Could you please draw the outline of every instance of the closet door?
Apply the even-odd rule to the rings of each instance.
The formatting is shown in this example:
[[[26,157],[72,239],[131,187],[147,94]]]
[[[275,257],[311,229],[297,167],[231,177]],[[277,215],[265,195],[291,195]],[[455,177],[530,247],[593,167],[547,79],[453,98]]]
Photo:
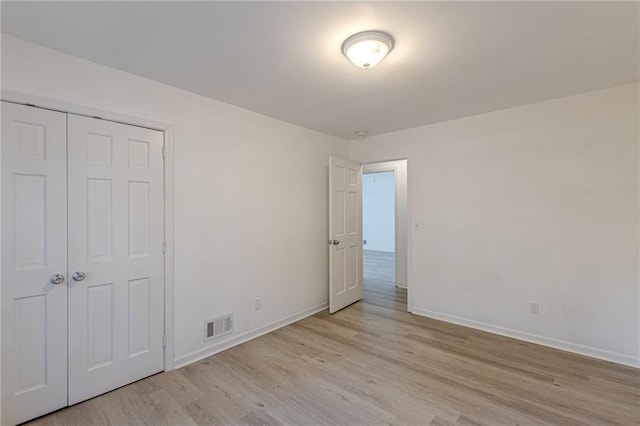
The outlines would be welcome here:
[[[9,425],[19,423],[67,405],[67,279],[66,130],[66,114],[2,102],[2,319],[2,424]]]
[[[163,370],[164,298],[163,255],[163,165],[162,154],[163,136],[161,132],[92,118],[69,115],[68,121],[69,259],[69,404],[74,404]]]

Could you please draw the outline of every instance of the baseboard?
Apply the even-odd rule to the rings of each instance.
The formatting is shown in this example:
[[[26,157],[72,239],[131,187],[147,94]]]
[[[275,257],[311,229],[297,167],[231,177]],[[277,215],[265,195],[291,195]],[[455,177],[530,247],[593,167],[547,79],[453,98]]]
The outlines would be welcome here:
[[[620,364],[636,368],[640,368],[640,359],[632,356],[593,347],[586,346],[557,339],[484,323],[452,315],[414,307],[410,310],[414,314],[476,329],[520,340],[545,346]]]
[[[220,341],[182,356],[178,357],[174,360],[174,368],[177,369],[215,354],[273,331],[300,320],[328,308],[328,303],[323,303],[286,317],[281,319]]]

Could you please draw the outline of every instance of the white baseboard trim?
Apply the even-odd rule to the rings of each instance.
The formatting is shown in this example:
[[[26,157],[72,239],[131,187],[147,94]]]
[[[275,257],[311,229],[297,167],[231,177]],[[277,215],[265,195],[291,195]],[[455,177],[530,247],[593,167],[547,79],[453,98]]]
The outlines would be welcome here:
[[[220,341],[182,356],[177,357],[174,361],[174,368],[177,369],[210,356],[268,333],[300,320],[328,308],[328,303],[324,303],[307,309],[300,312],[275,321]]]
[[[524,341],[550,347],[557,349],[624,365],[637,368],[640,368],[640,358],[636,358],[632,356],[593,347],[586,346],[561,340],[503,327],[489,324],[451,315],[429,310],[414,307],[410,310],[414,314],[476,329]]]

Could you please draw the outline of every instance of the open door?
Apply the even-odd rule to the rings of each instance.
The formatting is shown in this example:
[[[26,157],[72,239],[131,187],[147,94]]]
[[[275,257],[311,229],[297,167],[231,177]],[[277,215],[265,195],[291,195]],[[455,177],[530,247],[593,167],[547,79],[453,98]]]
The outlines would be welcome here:
[[[329,186],[330,194],[329,205],[330,217],[329,221],[330,279],[330,294],[329,311],[333,313],[363,298],[363,284],[362,235],[362,183],[361,164],[352,161],[330,157],[329,162]]]

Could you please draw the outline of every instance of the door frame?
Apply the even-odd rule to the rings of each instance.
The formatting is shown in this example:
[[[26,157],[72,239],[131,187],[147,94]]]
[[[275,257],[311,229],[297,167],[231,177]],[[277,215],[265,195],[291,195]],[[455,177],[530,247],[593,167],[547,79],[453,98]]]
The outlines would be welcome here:
[[[166,338],[166,344],[164,348],[164,372],[174,369],[175,346],[174,313],[174,177],[174,169],[173,140],[174,128],[173,124],[155,121],[71,103],[8,90],[0,90],[0,100],[65,113],[96,118],[159,131],[163,133],[164,149],[163,155],[164,206],[163,216],[164,228],[164,240],[167,244],[164,260],[164,334]]]
[[[393,171],[394,177],[395,231],[395,245],[397,254],[398,241],[400,232],[404,232],[406,236],[406,248],[407,280],[406,284],[407,294],[407,312],[412,312],[413,303],[412,305],[412,287],[413,276],[412,271],[413,256],[412,243],[412,225],[411,182],[410,163],[408,158],[396,158],[394,159],[389,159],[361,162],[362,170],[362,175],[373,173]],[[403,231],[398,222],[398,216],[400,202],[399,197],[399,184],[398,175],[400,167],[396,164],[391,164],[400,161],[406,161],[406,225]],[[395,258],[395,285],[402,288],[402,286],[398,286],[397,274],[399,261],[397,255]],[[361,212],[364,214],[364,207]]]

